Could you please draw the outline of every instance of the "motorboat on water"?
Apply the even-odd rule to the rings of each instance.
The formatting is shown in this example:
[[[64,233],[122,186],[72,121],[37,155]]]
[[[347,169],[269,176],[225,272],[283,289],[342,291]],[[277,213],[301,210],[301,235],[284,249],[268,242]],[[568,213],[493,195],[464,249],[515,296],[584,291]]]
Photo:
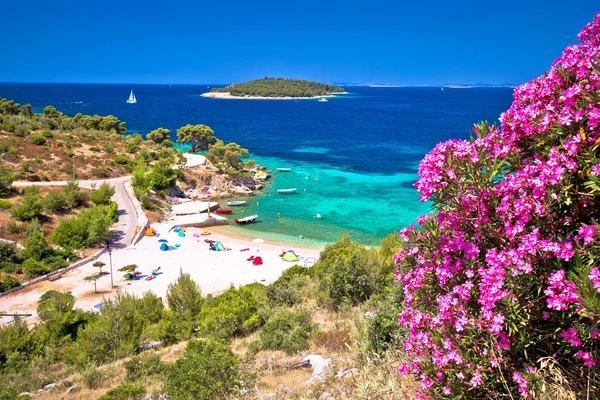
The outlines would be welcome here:
[[[291,168],[277,168],[276,167],[277,171],[282,172],[287,172],[291,171]]]
[[[325,98],[322,98],[317,101],[319,102],[327,102],[329,101]]]
[[[246,201],[230,201],[226,203],[226,204],[230,206],[244,206],[248,204],[248,202]]]
[[[286,189],[277,189],[277,193],[280,194],[289,194],[296,193],[297,189],[298,188],[290,188]]]
[[[250,216],[242,218],[236,218],[235,221],[236,223],[241,224],[245,224],[254,222],[257,219],[258,215],[253,215],[251,216]]]

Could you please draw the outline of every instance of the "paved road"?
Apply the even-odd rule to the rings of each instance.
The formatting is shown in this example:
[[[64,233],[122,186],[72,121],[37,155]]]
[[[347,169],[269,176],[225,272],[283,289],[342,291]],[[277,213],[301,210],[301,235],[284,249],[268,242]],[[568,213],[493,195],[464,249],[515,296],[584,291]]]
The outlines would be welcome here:
[[[115,193],[112,198],[118,204],[118,226],[112,233],[115,247],[126,247],[132,244],[136,232],[138,217],[134,205],[124,186],[126,182],[130,181],[131,176],[122,177],[103,180],[96,180],[78,181],[80,187],[91,188],[100,186],[103,182],[107,182],[115,188]],[[68,183],[65,181],[41,182],[37,182],[15,181],[12,185],[16,187],[35,186],[62,186]]]

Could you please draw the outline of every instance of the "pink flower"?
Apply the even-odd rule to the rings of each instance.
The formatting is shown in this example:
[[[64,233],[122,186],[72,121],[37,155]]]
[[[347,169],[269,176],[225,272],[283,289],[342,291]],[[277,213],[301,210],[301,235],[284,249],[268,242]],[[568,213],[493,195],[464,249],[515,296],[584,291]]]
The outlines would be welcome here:
[[[599,176],[600,174],[600,164],[597,164],[591,167],[591,175],[595,176]]]
[[[585,365],[589,368],[591,368],[596,365],[596,363],[593,359],[591,353],[589,352],[578,351],[575,355],[578,358],[583,360]]]
[[[530,396],[529,395],[528,382],[527,381],[520,372],[516,371],[512,373],[512,378],[519,387],[519,391],[522,397],[526,398]]]
[[[582,345],[582,342],[578,335],[579,333],[577,327],[573,326],[567,330],[563,330],[560,334],[560,336],[564,339],[562,340],[568,341],[571,346],[574,347],[578,347]]]
[[[480,371],[479,370],[474,373],[472,378],[470,381],[470,385],[474,387],[480,386],[482,383],[482,375]]]
[[[579,303],[580,300],[577,294],[577,286],[572,282],[565,279],[565,270],[558,270],[547,279],[550,285],[544,292],[547,297],[547,304],[549,308],[559,311],[564,311],[568,309],[570,304]]]
[[[449,396],[451,394],[451,390],[448,386],[444,386],[442,389],[442,393],[447,396]]]
[[[600,292],[600,270],[595,267],[590,269],[588,273],[588,277],[592,283],[593,287],[598,291]]]

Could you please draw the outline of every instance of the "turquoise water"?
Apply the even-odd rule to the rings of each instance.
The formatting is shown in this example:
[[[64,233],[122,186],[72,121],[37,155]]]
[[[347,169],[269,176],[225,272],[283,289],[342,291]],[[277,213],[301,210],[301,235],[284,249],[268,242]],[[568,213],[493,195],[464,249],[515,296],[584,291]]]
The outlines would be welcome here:
[[[240,198],[248,201],[248,207],[231,207],[235,214],[228,217],[232,223],[234,218],[257,214],[258,222],[238,227],[248,236],[259,236],[276,240],[313,245],[321,245],[341,236],[344,232],[348,232],[352,239],[365,243],[378,243],[385,236],[393,231],[414,222],[417,216],[429,211],[429,205],[418,201],[418,194],[411,185],[418,177],[416,172],[388,175],[357,173],[353,171],[343,171],[323,164],[307,162],[293,162],[273,157],[253,157],[259,165],[264,165],[272,171],[273,176],[266,184],[266,189],[258,196]],[[276,189],[297,188],[296,194],[278,194]],[[293,169],[289,172],[278,172],[276,167],[288,167]],[[322,219],[315,218],[316,214],[320,214]],[[228,207],[221,201],[223,207]]]
[[[414,183],[419,162],[437,143],[453,138],[469,138],[473,124],[481,120],[497,121],[498,116],[510,106],[512,89],[502,88],[447,89],[420,87],[387,88],[347,87],[350,94],[331,98],[325,104],[312,100],[287,101],[259,100],[220,100],[204,98],[199,95],[208,90],[207,85],[154,85],[12,84],[0,83],[0,97],[10,98],[22,104],[29,103],[38,111],[50,103],[67,115],[84,114],[114,115],[127,123],[128,132],[144,134],[159,127],[170,129],[173,140],[178,128],[187,124],[206,124],[214,130],[217,137],[227,142],[235,142],[248,149],[255,160],[271,169],[274,175],[263,194],[249,199],[249,206],[234,209],[237,217],[255,214],[259,215],[257,223],[243,226],[233,226],[229,229],[240,235],[307,245],[317,245],[333,241],[347,231],[356,240],[366,243],[378,243],[387,235],[415,221],[416,217],[428,211],[430,206],[419,202]],[[277,195],[276,188],[298,188],[297,194]],[[136,93],[138,104],[125,104],[131,89]],[[291,172],[277,172],[276,167],[291,167]],[[318,212],[323,219],[313,218]]]

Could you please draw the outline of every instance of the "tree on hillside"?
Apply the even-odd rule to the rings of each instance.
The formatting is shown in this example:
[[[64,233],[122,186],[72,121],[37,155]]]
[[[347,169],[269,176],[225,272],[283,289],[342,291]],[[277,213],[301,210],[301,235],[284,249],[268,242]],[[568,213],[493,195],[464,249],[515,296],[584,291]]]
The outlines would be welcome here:
[[[177,142],[182,143],[186,143],[190,145],[190,152],[204,151],[209,149],[210,145],[214,144],[217,140],[214,135],[214,131],[209,127],[203,124],[193,125],[189,124],[177,130]]]
[[[169,140],[170,136],[170,130],[165,128],[160,128],[156,129],[147,134],[146,139],[147,140],[151,141],[158,144],[162,143],[166,140]]]
[[[9,194],[11,190],[11,186],[14,180],[14,175],[11,169],[0,165],[0,196],[5,196]]]
[[[103,182],[98,188],[93,190],[90,195],[90,198],[93,203],[97,205],[109,205],[111,197],[115,194],[115,188],[106,182]]]
[[[13,207],[12,212],[13,216],[18,220],[23,221],[28,221],[41,216],[44,206],[42,199],[39,193],[39,188],[32,186],[24,189],[23,194],[23,199],[20,205]]]
[[[221,140],[217,140],[215,144],[211,148],[207,156],[208,159],[215,164],[230,169],[239,170],[243,169],[243,163],[242,158],[248,157],[248,150],[233,142],[226,145]]]

